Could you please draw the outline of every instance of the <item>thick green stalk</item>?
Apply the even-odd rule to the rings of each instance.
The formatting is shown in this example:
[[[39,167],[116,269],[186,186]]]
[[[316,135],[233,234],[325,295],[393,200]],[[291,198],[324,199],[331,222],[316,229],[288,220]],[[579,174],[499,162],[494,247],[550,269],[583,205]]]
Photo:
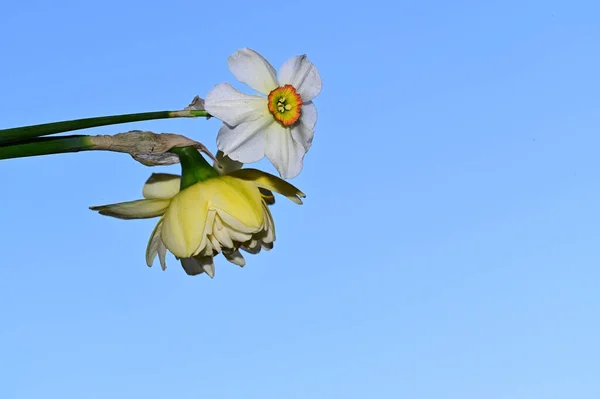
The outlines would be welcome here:
[[[27,140],[13,144],[0,144],[0,160],[6,159],[26,157],[64,153],[91,150],[93,145],[89,136],[76,135],[72,136],[64,136],[48,138],[38,138]]]
[[[187,111],[163,111],[140,113],[117,115],[81,119],[57,122],[6,129],[0,130],[0,144],[10,143],[53,134],[101,126],[141,121],[160,119],[184,117],[210,117],[207,111],[192,110]]]
[[[196,148],[190,146],[188,147],[177,147],[170,150],[170,152],[175,153],[179,157],[182,169],[182,175],[180,188],[183,190],[201,181],[220,176],[217,172],[206,160],[199,152]]]

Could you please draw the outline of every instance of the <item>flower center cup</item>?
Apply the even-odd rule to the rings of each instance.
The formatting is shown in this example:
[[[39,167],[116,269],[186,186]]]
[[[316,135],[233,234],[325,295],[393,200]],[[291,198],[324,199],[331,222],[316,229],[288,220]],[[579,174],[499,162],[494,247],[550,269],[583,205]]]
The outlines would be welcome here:
[[[277,88],[270,92],[268,96],[268,109],[275,119],[285,126],[289,126],[294,124],[299,119],[301,114],[302,100],[300,96],[292,85],[287,84],[287,85]]]

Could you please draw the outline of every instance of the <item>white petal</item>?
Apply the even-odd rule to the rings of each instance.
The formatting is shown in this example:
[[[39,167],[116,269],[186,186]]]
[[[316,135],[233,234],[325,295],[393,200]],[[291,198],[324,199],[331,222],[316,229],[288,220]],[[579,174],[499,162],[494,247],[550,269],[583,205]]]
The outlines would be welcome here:
[[[180,190],[180,185],[181,177],[178,175],[162,173],[153,173],[144,185],[142,193],[144,198],[149,199],[169,199],[175,196]]]
[[[239,250],[236,250],[231,252],[227,251],[224,251],[223,254],[228,261],[232,263],[241,267],[245,266],[245,260],[241,253],[240,254]]]
[[[246,84],[253,89],[263,94],[267,95],[273,90],[278,87],[276,72],[270,63],[262,56],[253,50],[245,48],[238,51],[228,58],[228,64],[231,71],[238,81]]]
[[[255,95],[248,95],[240,92],[227,83],[223,83],[216,86],[207,94],[205,102],[205,109],[212,115],[233,126],[240,124],[242,122],[246,122],[258,119],[259,117],[268,112],[268,106],[267,99],[263,97]]]
[[[302,105],[302,113],[298,123],[291,127],[291,132],[293,139],[299,143],[308,151],[312,144],[314,133],[314,129],[317,119],[317,112],[316,108],[312,102],[310,102]]]
[[[295,141],[292,137],[290,129],[284,128],[279,124],[272,125],[274,126],[266,131],[266,135],[265,154],[278,171],[283,179],[290,179],[296,177],[302,169],[303,165],[303,160],[306,150],[303,145]]]
[[[269,114],[254,121],[241,123],[234,128],[226,124],[222,125],[218,133],[217,142],[218,149],[224,153],[233,160],[243,163],[252,163],[262,159],[265,155],[265,135],[264,130],[270,126],[277,123],[273,117]]]
[[[221,176],[240,169],[243,167],[243,163],[233,160],[229,157],[225,155],[222,151],[218,151],[216,157],[217,162],[213,162],[213,166]]]
[[[284,63],[279,72],[279,80],[281,85],[289,84],[295,87],[304,102],[310,101],[320,93],[322,86],[322,81],[317,69],[308,59],[306,55],[302,55],[293,57]]]
[[[151,218],[163,215],[167,209],[171,201],[167,199],[143,199],[145,200],[140,200],[107,205],[90,207],[90,210],[97,211],[102,215],[109,216],[121,219],[142,219]]]

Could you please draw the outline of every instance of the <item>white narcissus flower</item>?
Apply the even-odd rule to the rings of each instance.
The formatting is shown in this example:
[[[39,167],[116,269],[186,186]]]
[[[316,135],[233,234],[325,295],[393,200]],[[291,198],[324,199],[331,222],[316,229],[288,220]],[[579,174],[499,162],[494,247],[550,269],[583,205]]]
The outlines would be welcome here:
[[[255,169],[242,169],[223,175],[198,182],[180,191],[181,176],[168,174],[153,174],[144,186],[143,195],[145,199],[89,208],[104,215],[124,219],[141,219],[161,216],[149,240],[146,255],[147,266],[152,266],[157,253],[162,267],[166,269],[166,251],[168,250],[178,258],[187,274],[195,275],[205,272],[211,277],[215,276],[213,257],[220,253],[230,262],[244,267],[245,261],[239,250],[254,254],[263,249],[268,250],[272,248],[275,237],[275,228],[273,219],[267,204],[273,201],[270,191],[277,192],[300,204],[304,194],[292,185],[274,176]]]
[[[229,57],[228,62],[230,70],[238,80],[265,96],[244,94],[227,83],[217,85],[206,95],[205,108],[210,114],[224,121],[219,131],[217,139],[218,148],[233,160],[245,163],[253,163],[267,156],[283,178],[289,179],[298,175],[302,169],[304,156],[311,146],[317,117],[316,108],[312,101],[320,92],[322,85],[321,78],[316,68],[305,55],[296,56],[285,62],[280,70],[278,80],[275,70],[268,61],[255,51],[245,48]]]

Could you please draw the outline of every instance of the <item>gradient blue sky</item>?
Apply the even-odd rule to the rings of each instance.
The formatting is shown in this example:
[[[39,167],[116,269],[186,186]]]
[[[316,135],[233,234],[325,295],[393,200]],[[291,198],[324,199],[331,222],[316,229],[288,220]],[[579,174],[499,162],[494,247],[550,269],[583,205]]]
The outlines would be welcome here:
[[[273,210],[279,234],[274,251],[248,258],[243,270],[219,259],[215,278],[187,276],[171,256],[168,271],[145,267],[144,250],[155,221],[122,221],[96,215],[87,206],[140,198],[142,184],[152,171],[178,172],[178,167],[148,169],[121,154],[86,153],[2,161],[0,296],[0,398],[404,398],[511,399],[600,397],[600,268],[600,135],[600,52],[599,4],[592,1],[454,1],[350,3],[317,1],[262,2],[120,1],[94,2],[54,1],[5,2],[0,13],[0,103],[3,127],[109,114],[181,108],[219,82],[233,81],[225,59],[238,48],[252,47],[278,67],[289,57],[305,52],[320,70],[325,88],[316,100],[319,116],[314,143],[296,184],[309,195],[302,208],[280,198]],[[141,123],[94,130],[106,134],[135,129],[182,133],[214,147],[219,121],[179,120]],[[273,171],[264,161],[257,166]]]

